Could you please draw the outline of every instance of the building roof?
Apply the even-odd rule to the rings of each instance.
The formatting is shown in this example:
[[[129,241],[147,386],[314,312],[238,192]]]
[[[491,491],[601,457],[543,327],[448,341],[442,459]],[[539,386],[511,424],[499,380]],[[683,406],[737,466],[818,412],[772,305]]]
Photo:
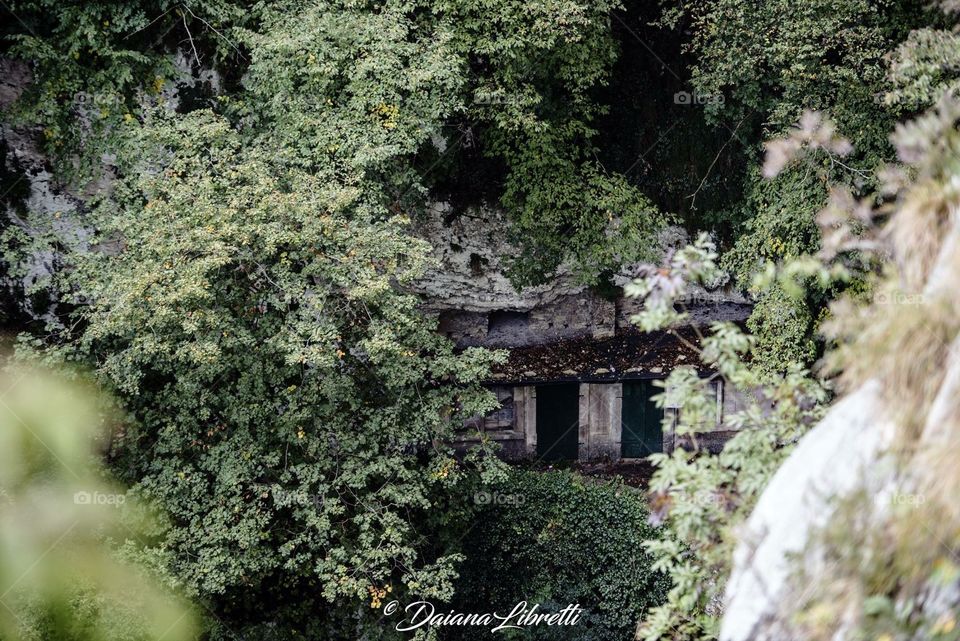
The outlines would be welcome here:
[[[696,346],[700,341],[694,329],[688,327],[672,332],[632,333],[599,339],[587,337],[512,349],[508,359],[504,364],[494,367],[489,383],[514,384],[579,381],[608,381],[636,378],[661,378],[680,365],[691,365],[704,374],[710,371],[701,362]]]

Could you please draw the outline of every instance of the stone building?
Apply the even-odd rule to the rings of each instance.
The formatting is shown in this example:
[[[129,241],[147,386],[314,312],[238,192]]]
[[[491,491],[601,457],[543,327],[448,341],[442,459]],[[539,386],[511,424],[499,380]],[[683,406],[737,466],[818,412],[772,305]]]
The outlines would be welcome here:
[[[697,351],[685,342],[697,340],[693,331],[680,339],[669,333],[621,336],[601,339],[585,338],[512,349],[507,363],[496,370],[488,384],[500,402],[500,409],[483,416],[468,420],[458,435],[457,444],[465,446],[477,441],[484,435],[500,444],[503,456],[508,459],[607,461],[642,458],[657,452],[668,452],[686,445],[668,428],[664,429],[664,417],[676,421],[678,409],[672,407],[658,408],[651,397],[663,391],[663,381],[674,366],[699,364]],[[701,367],[698,371],[707,380],[712,394],[716,399],[716,419],[714,429],[697,435],[698,445],[718,450],[733,432],[724,426],[724,417],[740,409],[742,399],[726,390],[722,380]]]
[[[640,458],[683,445],[664,424],[664,413],[676,420],[676,408],[657,408],[651,397],[663,390],[659,383],[678,365],[697,366],[717,397],[716,429],[696,436],[700,445],[718,449],[732,433],[724,427],[724,416],[738,409],[739,399],[726,391],[720,379],[702,367],[695,345],[699,341],[695,326],[714,320],[742,321],[750,314],[750,302],[732,292],[698,292],[684,303],[692,324],[675,332],[641,333],[629,319],[641,309],[637,301],[619,296],[605,297],[578,283],[561,269],[553,282],[516,292],[503,273],[503,260],[514,250],[502,236],[505,223],[495,211],[475,211],[453,217],[445,205],[436,205],[432,215],[418,231],[433,244],[437,267],[418,286],[428,311],[438,316],[438,329],[461,347],[478,346],[509,349],[508,361],[494,370],[488,384],[500,401],[500,408],[486,416],[469,419],[459,433],[456,445],[466,446],[485,435],[499,443],[506,459],[609,461]],[[664,239],[664,251],[685,242],[683,234],[671,229]],[[615,276],[614,284],[623,285],[632,277],[628,269]]]

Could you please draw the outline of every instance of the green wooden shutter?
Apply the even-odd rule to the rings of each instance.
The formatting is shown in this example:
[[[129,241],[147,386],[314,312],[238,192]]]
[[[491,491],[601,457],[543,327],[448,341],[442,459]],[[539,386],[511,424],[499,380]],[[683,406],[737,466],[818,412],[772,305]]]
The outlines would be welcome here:
[[[652,385],[652,381],[624,381],[622,385],[622,416],[621,457],[626,458],[642,458],[654,453],[662,452],[663,435],[662,430],[663,411],[656,406],[652,399],[660,390]]]
[[[536,413],[537,447],[538,458],[545,461],[566,460],[575,460],[578,456],[579,430],[579,384],[575,383],[537,386]]]

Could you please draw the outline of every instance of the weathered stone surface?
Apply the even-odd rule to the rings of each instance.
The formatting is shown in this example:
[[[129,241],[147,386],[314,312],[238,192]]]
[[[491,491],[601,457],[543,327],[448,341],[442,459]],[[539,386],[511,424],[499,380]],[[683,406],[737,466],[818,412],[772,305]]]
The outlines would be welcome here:
[[[584,337],[600,339],[635,330],[630,318],[640,311],[642,303],[631,299],[607,300],[576,281],[568,269],[561,265],[553,279],[543,285],[516,291],[505,275],[508,258],[518,251],[508,241],[506,233],[508,222],[500,211],[488,209],[472,209],[466,212],[454,212],[448,204],[435,202],[413,231],[431,243],[437,265],[414,288],[424,297],[424,310],[438,314],[440,331],[461,346],[519,347]],[[718,320],[743,321],[750,313],[751,303],[741,295],[723,288],[721,283],[713,293],[695,288],[684,302],[692,323],[701,324]],[[666,263],[668,254],[688,241],[686,234],[678,228],[669,228],[660,235],[659,250]],[[630,281],[637,273],[636,266],[628,265],[612,278],[619,287]]]
[[[75,220],[74,213],[78,206],[77,197],[56,184],[44,157],[35,143],[33,130],[2,124],[0,130],[6,154],[2,161],[6,172],[20,176],[7,193],[23,193],[23,199],[16,202],[5,201],[5,220],[30,232],[30,226],[21,214],[27,211],[49,216],[51,223],[65,233],[73,233],[82,241],[87,232]],[[49,317],[50,309],[34,309],[31,299],[22,292],[51,269],[55,257],[49,253],[34,255],[27,269],[27,276],[20,282],[5,273],[0,275],[0,303],[4,309],[15,310],[14,314],[28,318]],[[0,110],[5,110],[17,100],[31,79],[29,67],[21,62],[0,57]]]
[[[417,235],[429,241],[433,247],[433,256],[440,264],[416,285],[416,290],[425,297],[428,309],[439,310],[454,309],[484,313],[498,310],[525,311],[553,302],[562,297],[580,293],[586,288],[577,284],[563,267],[555,280],[545,285],[526,288],[521,292],[516,291],[505,275],[505,259],[518,251],[508,242],[506,234],[508,222],[500,212],[490,209],[473,209],[467,212],[454,212],[448,203],[434,203],[413,230]]]
[[[880,488],[888,483],[892,470],[880,464],[881,454],[892,437],[894,428],[882,413],[882,392],[879,383],[870,382],[835,405],[824,419],[804,437],[773,477],[743,529],[741,539],[734,556],[734,567],[726,589],[725,608],[720,637],[722,641],[780,641],[787,636],[781,624],[788,579],[794,567],[792,557],[804,550],[811,532],[825,524],[831,516],[831,500],[863,487]]]
[[[2,124],[0,131],[6,154],[2,161],[7,171],[21,176],[20,180],[26,185],[23,202],[7,203],[6,216],[10,223],[32,234],[34,230],[21,214],[28,211],[32,216],[47,217],[54,228],[65,237],[73,236],[83,248],[90,234],[81,217],[83,201],[93,195],[111,189],[114,158],[108,155],[102,157],[103,175],[88,184],[73,186],[60,183],[50,171],[50,163],[37,144],[38,130]],[[170,108],[176,108],[184,95],[190,94],[197,101],[201,95],[210,100],[220,89],[220,75],[212,69],[199,69],[194,73],[191,54],[181,49],[174,57],[174,65],[179,72],[176,83],[167,83],[158,98]],[[22,292],[51,269],[55,258],[51,252],[32,255],[25,279],[17,281],[6,274],[0,274],[0,305],[17,309],[18,314],[28,318],[54,320],[55,300],[48,309],[34,309],[30,300]],[[17,100],[31,80],[30,67],[22,62],[0,56],[0,110],[5,110]],[[85,118],[83,103],[78,94],[76,101],[78,123],[82,125]],[[144,97],[144,102],[157,99]]]

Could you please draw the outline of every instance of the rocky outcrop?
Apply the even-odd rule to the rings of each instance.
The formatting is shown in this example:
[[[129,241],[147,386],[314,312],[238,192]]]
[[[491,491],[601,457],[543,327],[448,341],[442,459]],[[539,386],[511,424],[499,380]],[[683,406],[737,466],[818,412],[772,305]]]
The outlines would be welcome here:
[[[8,191],[27,195],[23,202],[13,203],[7,200],[8,213],[16,214],[23,211],[45,212],[67,214],[75,210],[78,203],[77,197],[56,184],[45,157],[36,145],[33,131],[0,123],[0,131],[7,156],[3,160],[5,173],[13,177],[14,185],[8,186]],[[5,111],[17,100],[31,79],[29,68],[25,64],[0,57],[0,111]]]
[[[0,198],[0,204],[4,209],[4,218],[0,225],[16,225],[30,233],[31,226],[26,213],[48,216],[51,224],[65,231],[69,230],[83,237],[84,230],[73,222],[79,205],[78,197],[56,182],[45,157],[36,144],[34,131],[0,123],[0,138],[2,136],[4,192]],[[15,326],[29,319],[52,319],[49,308],[38,309],[31,298],[23,293],[40,278],[51,270],[54,257],[51,252],[42,252],[33,256],[23,278],[14,278],[4,269],[0,277],[0,306],[4,311],[1,321]],[[27,64],[0,57],[0,111],[5,111],[16,101],[30,81],[31,75]]]
[[[517,250],[507,239],[508,222],[502,212],[492,208],[472,208],[466,211],[454,211],[448,203],[433,203],[418,222],[413,232],[431,243],[437,265],[414,288],[424,298],[424,311],[439,316],[440,330],[461,345],[508,347],[539,344],[582,337],[607,338],[632,328],[631,317],[639,310],[635,301],[601,296],[577,280],[569,269],[562,265],[548,283],[516,290],[506,275],[507,263]],[[6,206],[8,221],[29,231],[30,224],[25,215],[43,216],[81,236],[85,234],[77,214],[87,196],[110,187],[110,158],[104,158],[105,178],[74,192],[56,181],[45,157],[36,144],[36,132],[3,125],[2,136],[7,151],[4,161],[7,171],[25,184],[26,197],[14,206]],[[173,59],[181,74],[177,83],[169,83],[158,98],[174,109],[183,101],[205,100],[219,91],[220,79],[214,71],[195,68],[188,53],[180,52]],[[719,288],[713,292],[695,291],[688,302],[693,323],[704,323],[714,320],[744,320],[749,313],[750,301],[729,289]],[[29,67],[19,62],[0,58],[0,108],[5,108],[16,100],[30,81]],[[22,311],[34,319],[43,313],[30,308],[21,290],[50,267],[53,256],[36,256],[26,281],[6,280],[7,299],[28,307]],[[663,255],[688,243],[685,231],[675,227],[666,229],[658,239]],[[613,285],[622,286],[636,275],[633,266],[625,266],[613,279]],[[83,120],[83,106],[80,100],[77,119]]]
[[[586,337],[602,339],[633,331],[632,317],[640,310],[640,302],[620,296],[604,296],[579,282],[564,265],[546,284],[516,290],[506,275],[507,263],[517,250],[507,239],[507,221],[502,213],[493,209],[474,209],[456,213],[447,203],[434,203],[414,230],[416,234],[430,242],[437,265],[414,288],[424,298],[424,309],[439,316],[440,330],[460,346],[520,347]],[[718,320],[743,321],[750,314],[751,302],[722,283],[711,292],[695,287],[684,302],[693,324],[703,324]],[[664,229],[659,238],[660,251],[665,264],[671,251],[688,243],[687,234],[679,227]],[[622,286],[635,277],[637,266],[626,265],[613,278],[613,285]]]
[[[65,184],[54,175],[49,160],[37,143],[40,133],[34,128],[13,126],[5,122],[0,125],[0,150],[2,154],[3,192],[0,196],[0,206],[4,211],[0,226],[15,225],[30,234],[35,233],[34,225],[50,226],[65,236],[73,237],[83,246],[89,232],[82,223],[80,214],[84,200],[111,187],[113,173],[112,159],[108,154],[102,158],[102,175],[96,180],[80,186]],[[56,301],[45,301],[41,309],[25,292],[40,278],[53,269],[56,256],[49,250],[32,255],[22,277],[13,278],[4,268],[0,273],[0,324],[18,328],[31,320],[53,321]],[[219,91],[221,81],[217,72],[211,69],[194,69],[190,55],[183,50],[173,56],[173,65],[179,72],[176,82],[168,83],[157,97],[142,96],[143,104],[159,100],[169,108],[175,109],[187,98],[192,101],[209,100]],[[0,57],[0,111],[6,111],[18,100],[31,80],[30,68],[25,62]],[[97,97],[82,93],[72,97],[78,128],[89,129],[89,122],[85,115],[98,101]]]
[[[587,288],[579,283],[562,266],[554,279],[543,285],[516,290],[506,276],[506,261],[518,250],[507,241],[507,221],[502,213],[493,209],[472,209],[466,212],[455,212],[448,203],[433,203],[414,230],[415,234],[429,241],[433,248],[433,257],[439,265],[419,282],[415,289],[425,298],[427,309],[438,311],[455,308],[466,312],[517,311],[528,311],[536,307],[550,304],[564,297],[579,294]]]
[[[804,437],[772,478],[740,534],[741,541],[734,555],[734,569],[727,584],[721,641],[782,641],[793,638],[783,623],[790,618],[782,616],[789,589],[788,581],[796,568],[796,557],[806,551],[811,534],[830,520],[836,499],[863,488],[877,494],[892,481],[893,469],[883,464],[883,453],[893,436],[895,427],[883,416],[881,384],[872,381],[836,404],[822,421]]]

